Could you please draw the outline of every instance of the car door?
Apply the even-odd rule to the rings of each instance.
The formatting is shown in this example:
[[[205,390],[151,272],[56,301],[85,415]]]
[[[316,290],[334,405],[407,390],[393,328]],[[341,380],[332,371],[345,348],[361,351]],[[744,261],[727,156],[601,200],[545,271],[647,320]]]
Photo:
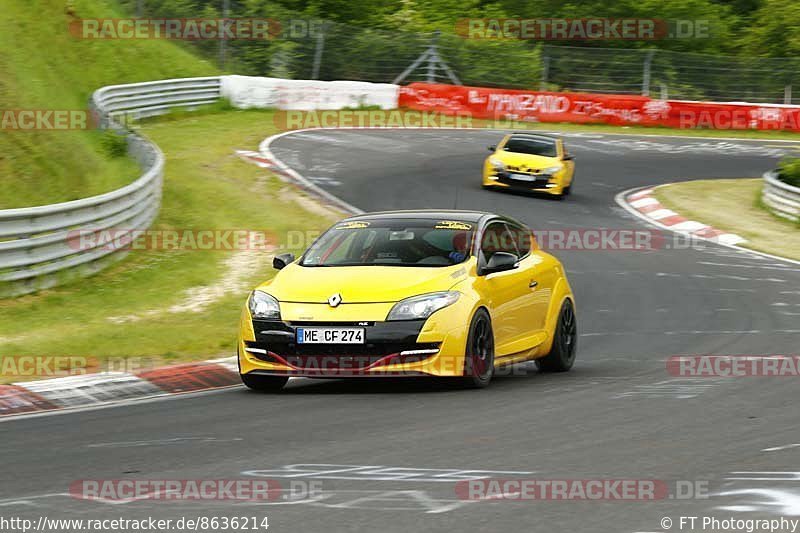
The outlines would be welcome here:
[[[526,295],[525,307],[526,311],[525,321],[519,326],[522,328],[521,337],[529,339],[530,348],[544,340],[546,317],[558,273],[552,267],[552,261],[547,260],[546,256],[536,252],[533,234],[528,228],[509,222],[508,226],[515,238],[521,258],[519,269],[525,273],[529,290]]]
[[[490,303],[495,342],[496,357],[501,357],[521,351],[520,344],[524,342],[525,332],[530,328],[526,326],[530,312],[530,272],[521,265],[511,270],[486,274],[482,276],[478,283],[478,287]],[[511,253],[519,257],[520,253],[517,247],[517,240],[504,221],[497,221],[489,224],[484,231],[481,240],[479,255],[479,263],[485,266],[495,252]]]
[[[560,159],[565,168],[564,179],[565,185],[567,186],[571,184],[573,178],[575,166],[573,156],[567,151],[566,146],[562,139],[557,139],[557,151]]]

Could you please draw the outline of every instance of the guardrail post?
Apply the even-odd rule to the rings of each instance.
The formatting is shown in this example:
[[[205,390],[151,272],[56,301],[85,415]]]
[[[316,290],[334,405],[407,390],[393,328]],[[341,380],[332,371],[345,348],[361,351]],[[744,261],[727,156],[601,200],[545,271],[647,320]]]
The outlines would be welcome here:
[[[549,75],[550,63],[551,59],[550,56],[546,55],[542,58],[542,72],[540,84],[540,91],[545,91],[547,90]]]
[[[789,84],[785,86],[784,91],[784,104],[791,105],[792,101],[792,88],[791,84]]]
[[[649,96],[650,92],[650,88],[651,70],[652,60],[655,53],[655,48],[647,51],[645,58],[643,69],[642,94],[644,96]]]
[[[227,42],[224,32],[220,32],[219,55],[220,69],[224,70],[226,62],[226,46]],[[227,20],[229,16],[230,4],[230,0],[223,0],[223,20]]]
[[[325,41],[325,33],[326,25],[322,24],[319,29],[319,32],[317,36],[315,52],[312,70],[312,74],[311,79],[315,80],[319,80],[319,74]]]
[[[393,84],[398,84],[404,80],[411,73],[427,61],[427,74],[426,78],[429,83],[435,82],[436,76],[435,72],[437,67],[442,69],[447,75],[451,82],[456,85],[461,85],[461,81],[450,68],[442,59],[438,52],[438,39],[441,33],[438,29],[434,34],[428,47],[414,62],[392,81]]]
[[[429,83],[435,83],[436,57],[437,43],[440,35],[440,31],[438,29],[434,34],[432,38],[430,46],[428,52],[427,79]]]

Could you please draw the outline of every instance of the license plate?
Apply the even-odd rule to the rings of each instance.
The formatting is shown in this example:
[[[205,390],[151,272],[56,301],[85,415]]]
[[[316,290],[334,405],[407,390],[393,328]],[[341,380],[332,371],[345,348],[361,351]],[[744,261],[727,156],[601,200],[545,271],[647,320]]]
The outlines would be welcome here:
[[[535,182],[538,178],[537,177],[532,175],[512,173],[510,176],[513,179],[519,181],[531,182]]]
[[[298,328],[296,331],[297,344],[365,344],[365,328]]]

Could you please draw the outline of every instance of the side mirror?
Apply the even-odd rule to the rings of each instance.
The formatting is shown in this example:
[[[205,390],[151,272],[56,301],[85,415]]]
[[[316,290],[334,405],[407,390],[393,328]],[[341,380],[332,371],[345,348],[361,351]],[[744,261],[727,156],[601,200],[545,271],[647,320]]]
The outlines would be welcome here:
[[[516,269],[519,259],[515,254],[504,252],[495,252],[489,260],[483,270],[482,274],[487,274],[506,271]]]
[[[289,264],[295,261],[295,256],[291,253],[285,253],[274,257],[273,262],[273,266],[276,270],[280,270],[284,268]]]
[[[565,154],[562,158],[563,161],[567,161],[574,160],[574,156],[570,154]]]
[[[492,152],[496,151],[496,145],[491,145],[487,147],[488,151]]]

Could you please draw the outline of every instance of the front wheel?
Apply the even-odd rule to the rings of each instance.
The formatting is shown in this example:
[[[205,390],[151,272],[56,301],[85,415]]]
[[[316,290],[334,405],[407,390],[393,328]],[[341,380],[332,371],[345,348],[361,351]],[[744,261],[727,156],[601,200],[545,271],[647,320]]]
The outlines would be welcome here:
[[[537,368],[542,372],[564,372],[570,370],[574,363],[576,354],[577,334],[577,330],[575,314],[573,304],[568,298],[562,305],[559,315],[552,347],[550,353],[544,357],[535,360]]]
[[[253,390],[261,392],[276,392],[282,389],[288,381],[289,377],[279,376],[267,376],[252,374],[240,374],[240,378],[245,386]]]
[[[494,373],[494,339],[490,315],[485,309],[479,309],[475,314],[471,323],[466,348],[463,383],[467,386],[473,388],[483,388],[489,385]]]

